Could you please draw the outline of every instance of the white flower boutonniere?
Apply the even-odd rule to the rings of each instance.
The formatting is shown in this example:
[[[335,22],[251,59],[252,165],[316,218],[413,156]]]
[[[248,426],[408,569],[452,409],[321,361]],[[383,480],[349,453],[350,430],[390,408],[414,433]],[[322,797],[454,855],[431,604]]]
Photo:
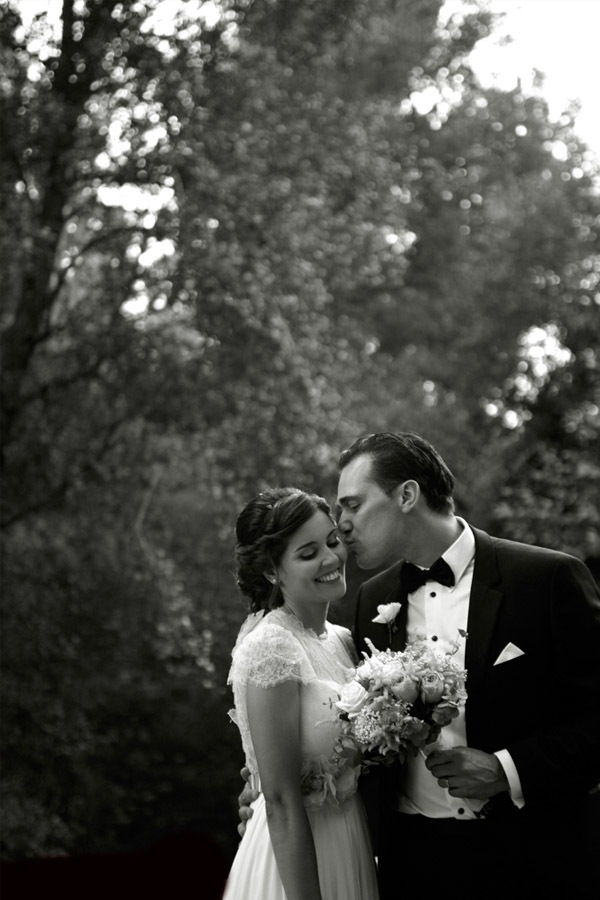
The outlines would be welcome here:
[[[395,621],[401,608],[401,603],[397,602],[391,602],[387,604],[378,605],[377,609],[378,615],[371,620],[375,623],[388,625],[389,639],[391,643],[392,633],[398,629],[397,628]]]

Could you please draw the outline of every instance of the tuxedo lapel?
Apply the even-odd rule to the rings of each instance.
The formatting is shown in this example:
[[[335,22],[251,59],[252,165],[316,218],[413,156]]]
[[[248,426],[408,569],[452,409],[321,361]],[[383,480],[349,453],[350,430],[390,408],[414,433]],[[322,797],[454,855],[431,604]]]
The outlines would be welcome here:
[[[465,655],[465,663],[468,674],[467,689],[475,692],[483,676],[497,617],[503,598],[502,592],[492,585],[497,585],[500,579],[493,545],[489,535],[477,529],[473,529],[476,547],[473,578],[470,596]]]

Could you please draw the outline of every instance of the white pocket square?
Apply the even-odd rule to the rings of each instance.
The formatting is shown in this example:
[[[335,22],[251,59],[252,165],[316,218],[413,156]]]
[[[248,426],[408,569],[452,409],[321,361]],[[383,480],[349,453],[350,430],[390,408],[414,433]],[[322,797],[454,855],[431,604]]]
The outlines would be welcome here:
[[[494,666],[517,658],[525,654],[518,646],[517,646],[510,641],[501,652],[494,663]]]

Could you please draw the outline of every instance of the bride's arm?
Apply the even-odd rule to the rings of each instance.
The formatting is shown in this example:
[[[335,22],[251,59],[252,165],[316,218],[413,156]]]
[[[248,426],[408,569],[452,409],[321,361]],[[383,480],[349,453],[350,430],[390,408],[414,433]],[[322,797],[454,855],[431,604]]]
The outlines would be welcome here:
[[[264,688],[249,684],[247,691],[247,710],[252,741],[257,760],[262,790],[264,794],[270,836],[280,876],[288,900],[321,900],[316,857],[312,833],[302,798],[300,786],[301,755],[300,750],[300,683],[293,681],[287,681],[274,687]]]

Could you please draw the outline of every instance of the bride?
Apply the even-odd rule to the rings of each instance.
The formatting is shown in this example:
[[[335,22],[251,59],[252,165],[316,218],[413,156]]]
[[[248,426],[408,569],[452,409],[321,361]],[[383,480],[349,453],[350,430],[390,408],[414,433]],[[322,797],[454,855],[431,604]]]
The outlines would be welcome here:
[[[352,677],[357,661],[349,630],[326,621],[330,601],[344,597],[346,551],[341,543],[327,502],[318,496],[293,488],[275,488],[260,493],[241,511],[236,524],[237,584],[250,601],[251,614],[242,626],[233,651],[229,682],[233,687],[235,710],[230,714],[239,727],[246,761],[254,786],[260,791],[228,877],[223,900],[378,900],[375,865],[363,805],[356,791],[361,759],[334,746],[340,727],[333,707],[342,685]]]

